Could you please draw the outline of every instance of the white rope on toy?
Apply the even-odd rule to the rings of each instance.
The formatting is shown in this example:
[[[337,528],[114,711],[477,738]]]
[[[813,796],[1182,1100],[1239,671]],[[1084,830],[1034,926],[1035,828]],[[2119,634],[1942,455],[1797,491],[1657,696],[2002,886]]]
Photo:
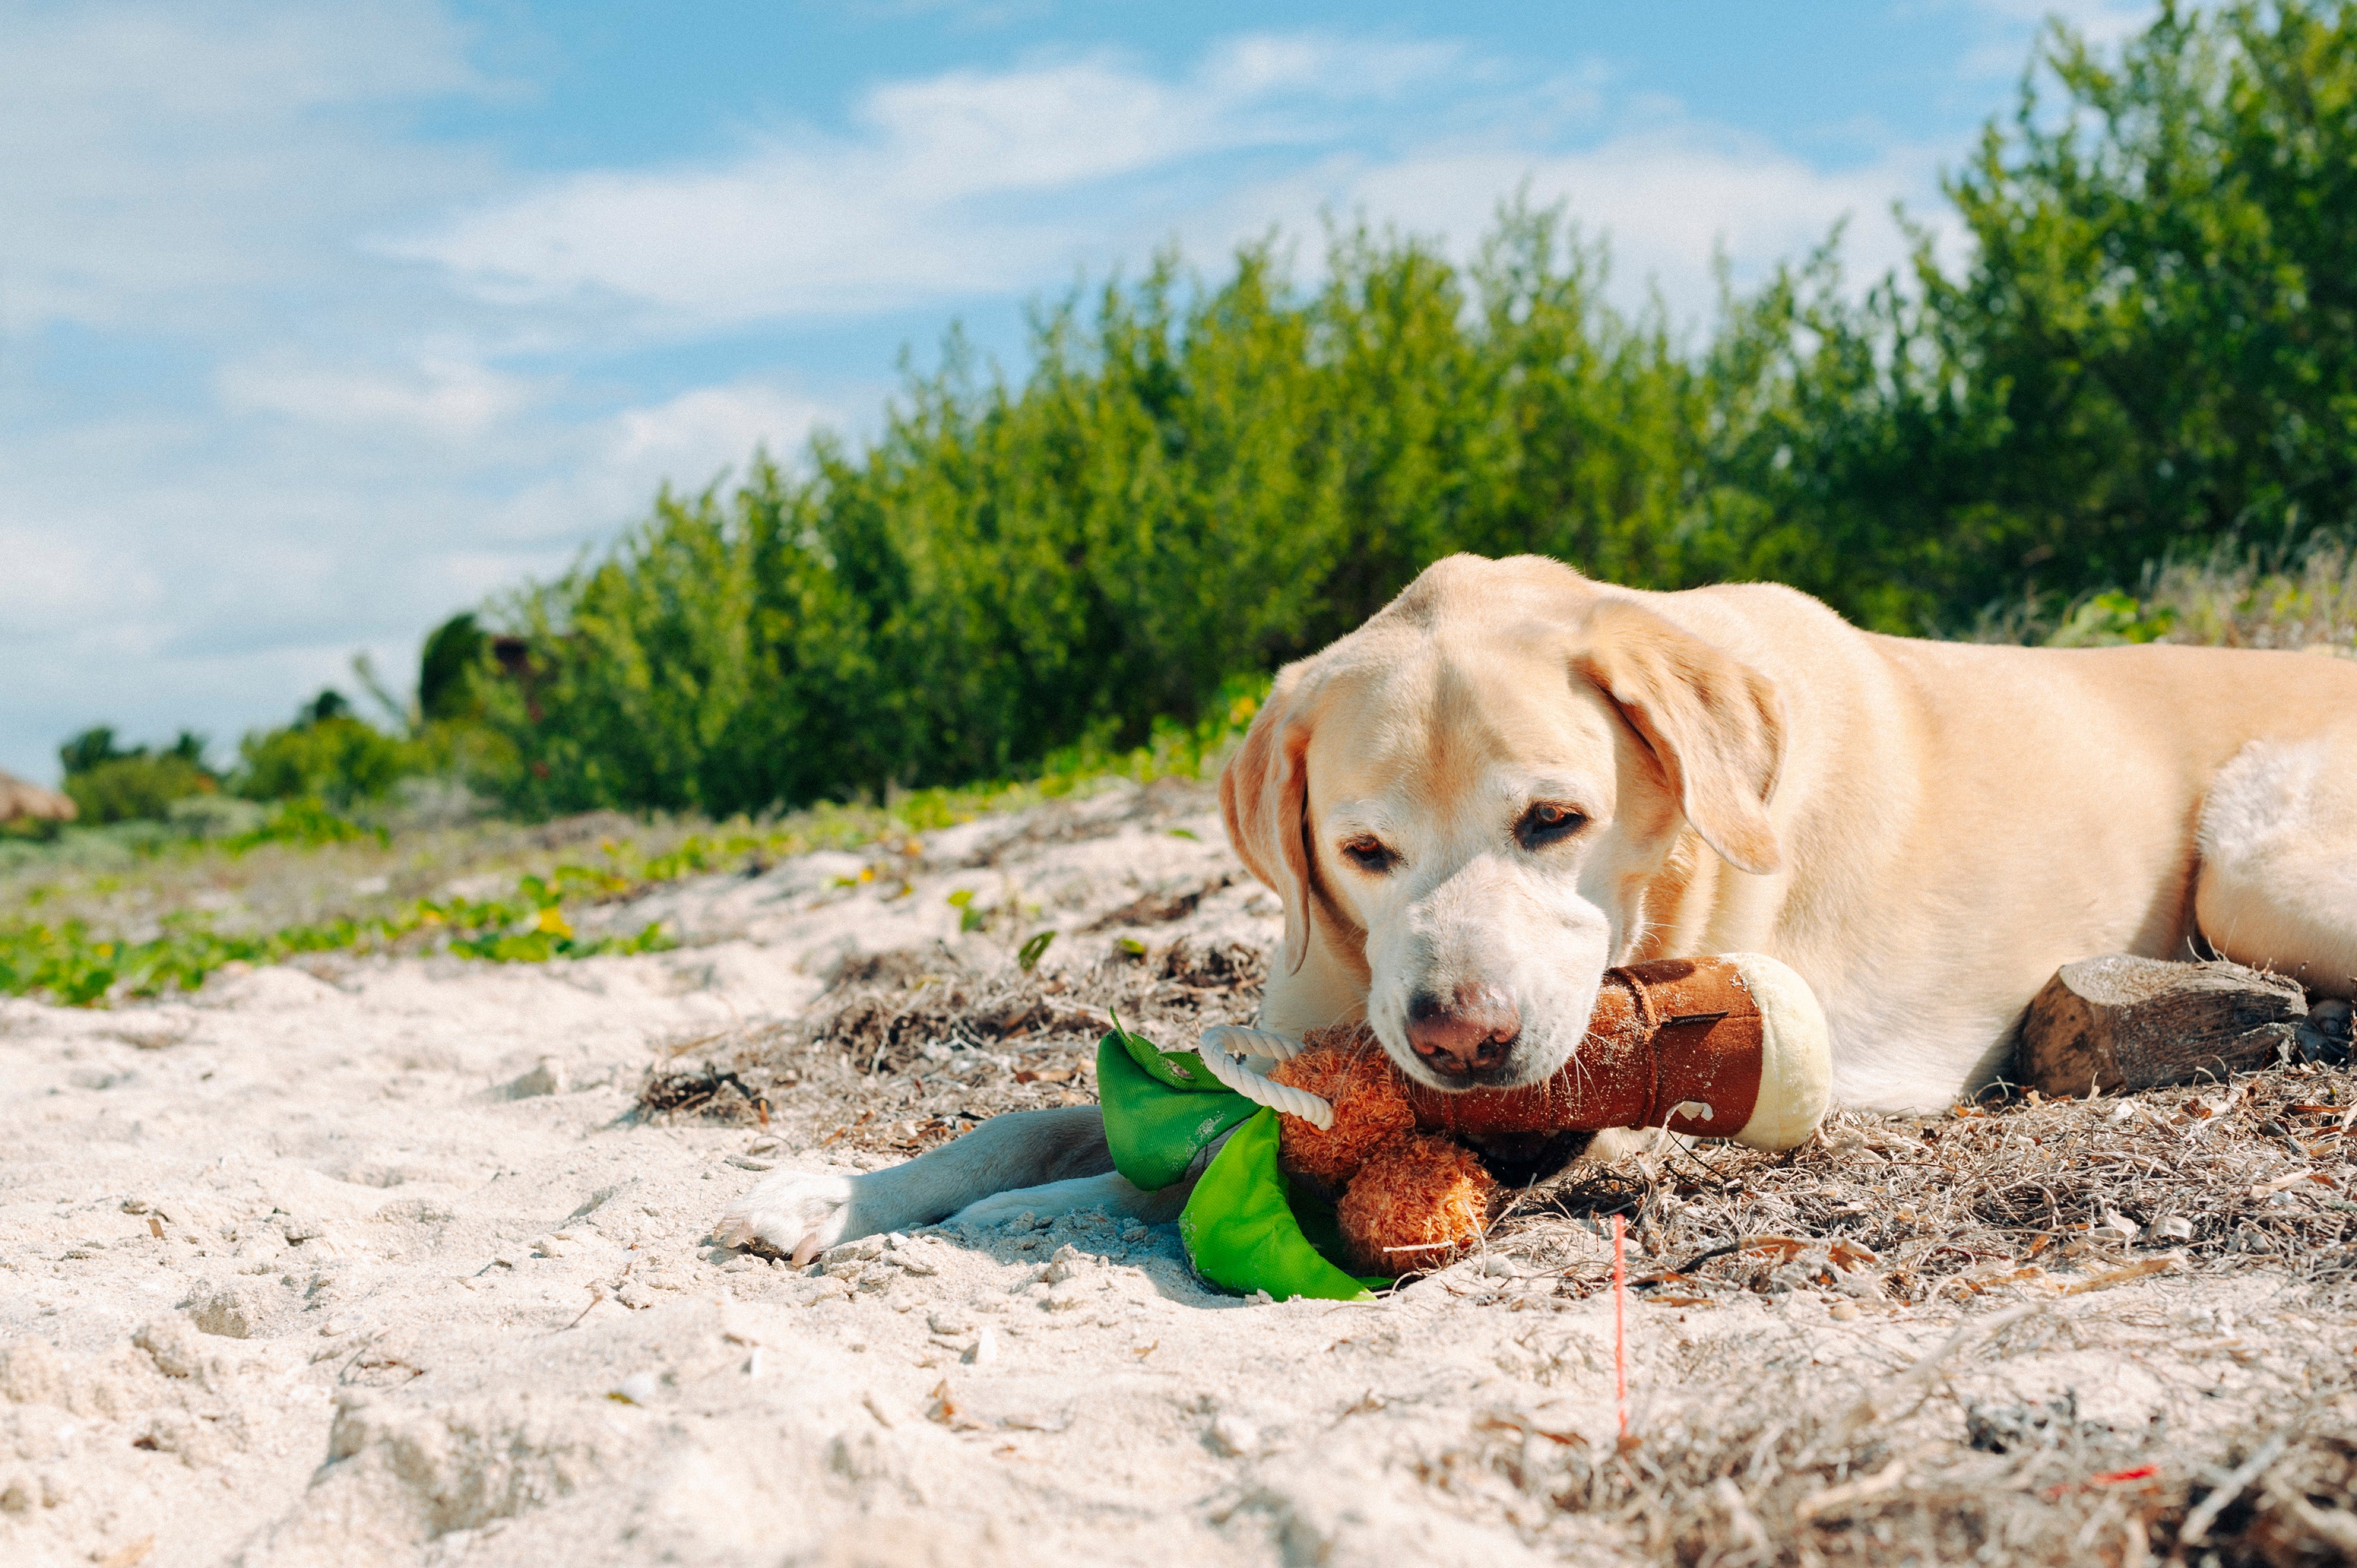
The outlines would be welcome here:
[[[1232,1056],[1270,1058],[1278,1062],[1286,1061],[1302,1053],[1307,1047],[1299,1041],[1272,1031],[1241,1026],[1221,1025],[1206,1029],[1200,1038],[1203,1045]]]
[[[1207,1069],[1222,1084],[1254,1102],[1309,1122],[1323,1131],[1333,1124],[1333,1111],[1329,1101],[1299,1089],[1270,1080],[1253,1062],[1275,1060],[1258,1053],[1232,1053],[1229,1040],[1239,1036],[1254,1046],[1269,1040],[1286,1047],[1288,1057],[1298,1052],[1300,1047],[1263,1031],[1222,1026],[1204,1031],[1198,1051]]]

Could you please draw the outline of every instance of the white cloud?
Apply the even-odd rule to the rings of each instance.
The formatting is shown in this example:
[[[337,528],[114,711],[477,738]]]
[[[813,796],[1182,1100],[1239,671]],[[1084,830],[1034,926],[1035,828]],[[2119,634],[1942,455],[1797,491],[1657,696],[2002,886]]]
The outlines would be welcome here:
[[[1297,232],[1322,209],[1346,220],[1358,213],[1412,233],[1442,238],[1461,256],[1493,225],[1500,201],[1523,189],[1535,206],[1560,203],[1588,237],[1608,239],[1613,261],[1611,294],[1625,307],[1640,307],[1656,287],[1676,320],[1706,319],[1717,302],[1713,257],[1723,251],[1739,285],[1758,282],[1775,263],[1806,254],[1848,219],[1842,256],[1853,280],[1868,281],[1904,261],[1908,243],[1889,212],[1895,199],[1940,233],[1936,156],[1927,148],[1897,148],[1853,170],[1827,171],[1764,143],[1703,125],[1684,124],[1611,139],[1591,149],[1550,155],[1494,146],[1415,152],[1383,164],[1348,160],[1225,203],[1215,223],[1234,238],[1264,231],[1274,214]]]
[[[694,389],[658,403],[624,410],[569,435],[551,477],[522,490],[497,509],[493,526],[500,537],[529,546],[554,540],[570,547],[591,520],[597,535],[646,514],[657,489],[667,483],[675,492],[695,493],[725,473],[739,476],[757,447],[764,447],[780,462],[790,462],[817,427],[845,425],[844,408],[777,385],[745,381]],[[516,581],[514,551],[473,557],[468,565],[484,592]]]
[[[223,408],[233,413],[264,413],[334,429],[386,434],[419,433],[443,439],[480,435],[529,408],[539,390],[524,378],[505,374],[451,354],[428,353],[409,366],[384,370],[319,364],[280,354],[226,365],[217,381]]]
[[[0,471],[10,516],[0,535],[0,664],[9,682],[0,710],[0,768],[47,777],[57,740],[93,722],[111,722],[134,737],[167,736],[183,724],[228,740],[257,723],[276,722],[321,684],[350,684],[349,656],[365,647],[397,681],[430,626],[488,595],[563,569],[581,549],[645,514],[659,486],[695,491],[763,445],[790,456],[815,424],[840,422],[839,408],[785,385],[749,380],[690,391],[578,420],[538,404],[525,405],[450,444],[430,423],[404,424],[398,397],[390,430],[357,423],[342,392],[322,399],[322,420],[285,417],[195,453],[160,430],[94,425],[40,451],[16,451]]]
[[[124,611],[152,607],[161,595],[151,575],[106,562],[90,542],[50,530],[26,526],[0,526],[0,557],[8,566],[0,575],[0,628],[7,628],[5,640],[57,639],[96,624],[118,623]]]
[[[1443,70],[1456,51],[1435,46],[1363,45],[1314,38],[1249,38],[1215,49],[1192,77],[1164,82],[1106,56],[993,73],[965,70],[873,88],[856,108],[855,138],[804,133],[765,142],[724,166],[579,174],[473,213],[437,231],[389,244],[390,253],[441,263],[480,296],[511,305],[562,306],[655,319],[677,332],[766,318],[874,310],[1035,285],[1103,233],[1103,214],[1065,205],[1047,213],[1019,199],[1074,191],[1211,153],[1321,140],[1320,112],[1394,93]]]
[[[328,7],[245,3],[55,5],[0,0],[9,85],[0,95],[0,310],[11,336],[55,322],[216,334],[264,308],[259,294],[338,273],[353,229],[479,184],[478,157],[386,138],[369,114],[384,104],[490,91],[465,62],[458,31],[432,0],[358,0]]]
[[[1962,0],[1965,6],[1982,18],[1988,35],[1966,53],[1960,69],[1968,77],[2017,78],[2022,73],[2032,40],[2042,37],[2050,22],[2058,22],[2096,48],[2114,48],[2148,27],[2158,13],[2150,0]],[[2182,7],[2189,12],[2203,8],[2198,3]],[[1938,0],[1951,5],[1957,0]]]
[[[1974,9],[1999,23],[2024,29],[2036,29],[2055,19],[2095,43],[2115,43],[2148,26],[2157,9],[2148,0],[1968,0]]]

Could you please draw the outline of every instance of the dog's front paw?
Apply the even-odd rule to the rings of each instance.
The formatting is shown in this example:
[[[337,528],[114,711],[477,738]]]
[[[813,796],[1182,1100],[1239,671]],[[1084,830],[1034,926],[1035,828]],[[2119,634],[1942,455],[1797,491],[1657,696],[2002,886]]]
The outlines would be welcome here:
[[[794,1266],[802,1267],[822,1251],[867,1231],[858,1225],[858,1177],[780,1170],[764,1178],[729,1208],[714,1231],[716,1239],[724,1246],[739,1247],[757,1240],[790,1256]]]

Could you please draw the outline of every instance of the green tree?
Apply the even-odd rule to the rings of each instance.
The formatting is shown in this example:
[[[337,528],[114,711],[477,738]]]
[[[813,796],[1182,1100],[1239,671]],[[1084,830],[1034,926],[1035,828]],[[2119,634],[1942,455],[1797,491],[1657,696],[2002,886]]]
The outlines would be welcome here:
[[[172,801],[217,790],[220,781],[204,762],[204,738],[183,729],[168,747],[121,746],[112,727],[101,725],[83,731],[60,746],[59,756],[64,774],[64,790],[75,802],[81,823],[98,825],[127,821],[164,819]]]
[[[1714,466],[1724,569],[1797,581],[1872,624],[1906,631],[1961,627],[1994,601],[2029,593],[2058,599],[2136,581],[2147,562],[2202,557],[2223,542],[2293,551],[2357,524],[2357,5],[2287,3],[2190,14],[2172,3],[2112,60],[2058,26],[2046,38],[2011,119],[1994,124],[1945,188],[1972,240],[1970,259],[1952,274],[1922,242],[1909,274],[1849,302],[1829,248],[1737,308],[1713,352],[1750,407],[1727,421]]]
[[[479,718],[481,703],[473,685],[478,672],[489,655],[489,639],[472,611],[457,614],[429,632],[421,650],[417,696],[418,714],[425,724]]]

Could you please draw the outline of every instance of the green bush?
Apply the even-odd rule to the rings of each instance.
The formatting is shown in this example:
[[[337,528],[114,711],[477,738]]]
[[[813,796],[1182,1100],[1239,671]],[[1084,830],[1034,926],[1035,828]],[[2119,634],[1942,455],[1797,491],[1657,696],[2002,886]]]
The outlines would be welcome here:
[[[59,747],[66,793],[74,800],[81,823],[90,827],[129,822],[164,820],[175,801],[216,791],[219,779],[204,766],[202,738],[183,730],[170,747],[154,751],[145,746],[121,747],[111,727],[97,725],[73,737]]]
[[[1625,322],[1600,300],[1601,259],[1547,214],[1512,213],[1470,274],[1415,243],[1344,236],[1324,288],[1293,291],[1267,246],[1244,252],[1234,279],[1181,302],[1177,265],[1167,260],[1134,289],[1108,288],[1087,321],[1072,304],[1041,322],[1035,371],[1022,389],[976,383],[961,351],[940,376],[913,383],[878,445],[860,454],[822,440],[798,477],[761,459],[735,493],[662,498],[652,519],[599,560],[509,607],[532,654],[522,678],[490,687],[488,717],[516,746],[511,796],[528,810],[564,811],[607,803],[725,812],[1022,772],[1061,746],[1118,751],[1147,742],[1157,716],[1191,725],[1229,678],[1306,652],[1365,618],[1430,555],[1451,547],[1549,550],[1635,580],[1678,575],[1679,457],[1692,432],[1695,378],[1658,322]]]
[[[1114,753],[1213,712],[1223,682],[1308,651],[1359,623],[1440,553],[1541,552],[1633,586],[1760,577],[1794,583],[1876,629],[1953,634],[2015,606],[2043,625],[2078,604],[2078,639],[2160,636],[2140,610],[2090,596],[2136,588],[2147,564],[2348,537],[2357,511],[2357,0],[2290,0],[2161,16],[2111,60],[2056,30],[2021,99],[1947,186],[1974,248],[1952,272],[1923,244],[1905,275],[1851,291],[1832,242],[1725,307],[1698,343],[1603,301],[1604,254],[1555,215],[1510,208],[1470,265],[1401,236],[1340,232],[1315,285],[1296,285],[1272,242],[1246,247],[1215,285],[1188,280],[1174,260],[1041,315],[1024,378],[982,377],[954,336],[939,372],[910,380],[872,445],[819,439],[790,472],[759,456],[735,489],[660,497],[652,516],[604,556],[517,598],[501,614],[530,652],[511,679],[476,682],[512,804],[540,812],[609,805],[727,812],[1023,773],[1061,749]]]
[[[1975,155],[1945,187],[1972,240],[1972,260],[1952,275],[1921,246],[1908,274],[1852,301],[1830,251],[1784,274],[1746,307],[1713,351],[1753,393],[1756,413],[1730,405],[1708,525],[1718,571],[1789,580],[1889,630],[1957,630],[1996,603],[2134,587],[2146,569],[2250,545],[2280,554],[2357,527],[2357,4],[2289,0],[2188,16],[2173,4],[2113,61],[2058,28],[2042,52],[2059,102],[2025,83],[2018,113],[1987,128]]]
[[[479,718],[481,704],[475,690],[475,675],[488,654],[488,639],[472,611],[452,617],[427,635],[421,650],[417,708],[422,723],[466,721]]]
[[[383,797],[400,778],[419,770],[419,761],[410,742],[385,733],[321,701],[310,705],[314,713],[324,711],[327,716],[309,716],[284,729],[249,734],[240,744],[240,764],[230,783],[235,793],[253,800],[318,800],[346,807]]]
[[[308,848],[368,840],[385,845],[391,838],[383,828],[369,829],[335,812],[316,798],[305,797],[279,803],[261,822],[224,839],[223,847],[234,854],[266,844],[289,844]]]
[[[81,823],[99,825],[135,820],[163,820],[175,800],[217,790],[217,781],[202,768],[180,757],[165,755],[114,757],[66,778],[64,790],[75,802]]]

